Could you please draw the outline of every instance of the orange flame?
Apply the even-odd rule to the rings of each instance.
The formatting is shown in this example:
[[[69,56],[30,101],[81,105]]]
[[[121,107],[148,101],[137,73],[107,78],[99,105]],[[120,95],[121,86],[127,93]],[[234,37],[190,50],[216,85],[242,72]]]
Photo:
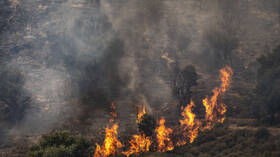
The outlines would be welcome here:
[[[221,103],[219,104],[217,101],[219,97],[220,96],[226,92],[229,86],[232,74],[233,74],[231,67],[227,66],[226,67],[220,70],[220,78],[222,82],[220,86],[220,88],[215,88],[213,91],[213,95],[210,99],[208,96],[204,99],[203,100],[203,106],[204,104],[206,111],[205,118],[207,121],[207,125],[206,123],[205,129],[211,129],[216,121],[221,123],[223,122],[225,118],[226,108],[225,104]]]
[[[212,97],[207,97],[202,101],[206,111],[205,118],[207,120],[206,125],[203,129],[210,129],[214,127],[215,122],[223,122],[225,118],[226,109],[226,105],[217,101],[227,90],[230,84],[231,77],[233,73],[232,69],[227,65],[226,67],[220,70],[220,74],[221,84],[219,88],[217,87],[212,91],[213,93]],[[179,146],[186,144],[188,141],[192,143],[198,135],[200,127],[203,125],[196,117],[195,113],[192,112],[192,108],[195,107],[195,103],[191,100],[189,104],[184,108],[181,114],[183,118],[179,122],[183,131],[183,135],[184,139],[180,140],[176,143]],[[106,157],[116,155],[119,149],[123,147],[123,144],[117,138],[118,134],[117,130],[119,125],[115,122],[110,129],[108,126],[105,130],[106,134],[103,145],[96,144],[96,149],[94,157]],[[163,116],[159,122],[159,124],[155,131],[156,133],[158,152],[164,152],[169,151],[174,149],[173,142],[171,141],[170,136],[174,131],[170,128],[165,128],[165,120]],[[129,150],[121,153],[128,157],[133,154],[140,154],[138,153],[148,152],[152,143],[152,139],[143,134],[135,135],[132,136],[132,138],[129,142],[130,146]],[[141,109],[139,108],[136,122],[140,123],[143,117],[146,113],[146,107],[144,104]],[[117,117],[116,109],[116,105],[113,103],[111,107],[113,111],[110,113],[113,117],[110,121],[112,124]]]
[[[152,144],[152,140],[150,138],[143,134],[139,134],[141,135],[133,135],[131,140],[129,141],[130,145],[130,147],[128,151],[122,152],[122,154],[126,155],[128,157],[133,154],[137,154],[145,152],[148,152],[151,144]],[[146,113],[146,108],[145,103],[140,110],[140,108],[138,108],[138,111],[136,123],[140,123],[143,117]]]
[[[151,144],[152,143],[150,138],[145,136],[146,135],[142,134],[140,135],[133,135],[133,139],[129,141],[130,145],[130,147],[128,151],[124,152],[121,153],[125,155],[128,157],[133,154],[138,154],[144,152],[148,152]]]
[[[95,157],[107,157],[111,155],[115,155],[117,153],[117,149],[124,147],[123,146],[123,144],[119,141],[117,137],[118,133],[117,130],[119,125],[115,124],[110,128],[107,127],[105,131],[106,131],[106,134],[102,148],[99,144],[96,144],[96,150],[94,156]]]
[[[159,123],[159,125],[156,129],[155,131],[156,131],[157,140],[158,146],[158,152],[163,152],[170,151],[174,149],[173,143],[169,137],[169,136],[173,131],[172,129],[168,128],[165,127],[165,121],[164,117],[162,117]]]
[[[98,144],[96,142],[96,149],[94,155],[94,157],[106,157],[111,155],[115,155],[117,153],[117,149],[119,149],[123,147],[123,144],[117,139],[118,135],[117,128],[118,130],[118,125],[116,122],[111,128],[107,127],[106,127],[105,131],[106,133],[104,141],[102,147]],[[113,103],[112,102],[111,108],[113,111],[109,113],[111,114],[113,118],[110,119],[111,124],[113,121],[114,123],[114,119],[117,118],[116,107],[117,106]]]
[[[182,128],[183,126],[184,132],[183,134],[184,138],[189,138],[189,141],[191,144],[198,135],[200,125],[201,127],[201,122],[195,119],[196,115],[192,112],[192,109],[195,105],[193,101],[191,100],[189,105],[182,110],[184,111],[180,114],[183,116],[183,119],[179,121]],[[185,140],[179,140],[181,141],[177,142],[177,145],[181,146],[187,143]]]
[[[140,110],[140,108],[138,108],[138,110],[137,121],[135,122],[140,123],[142,119],[142,118],[146,113],[146,108],[145,103]]]

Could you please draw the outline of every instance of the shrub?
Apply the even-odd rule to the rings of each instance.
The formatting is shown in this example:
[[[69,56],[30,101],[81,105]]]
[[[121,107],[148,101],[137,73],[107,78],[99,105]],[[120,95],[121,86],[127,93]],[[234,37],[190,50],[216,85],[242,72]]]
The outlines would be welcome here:
[[[142,119],[138,124],[138,128],[140,132],[145,134],[147,136],[152,136],[154,133],[154,131],[156,127],[156,120],[154,119],[155,118],[147,114],[145,114],[142,118]]]
[[[83,137],[79,135],[73,135],[69,132],[65,131],[59,132],[58,131],[44,136],[40,139],[39,145],[32,146],[26,156],[29,157],[87,157],[91,155],[92,149],[91,150],[92,143]]]

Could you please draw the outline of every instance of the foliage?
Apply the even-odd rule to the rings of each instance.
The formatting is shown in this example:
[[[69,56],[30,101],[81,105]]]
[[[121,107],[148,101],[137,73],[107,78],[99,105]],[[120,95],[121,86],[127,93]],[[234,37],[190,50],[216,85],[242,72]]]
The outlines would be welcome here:
[[[269,156],[275,156],[279,154],[278,150],[280,149],[279,141],[275,137],[271,136],[267,129],[261,128],[257,131],[244,129],[240,130],[236,130],[228,129],[224,127],[219,127],[209,131],[205,132],[201,132],[200,136],[196,140],[193,144],[189,144],[180,148],[178,148],[173,152],[176,154],[182,154],[182,156],[204,156],[227,157],[243,157],[258,156],[262,157]],[[217,136],[215,135],[220,134],[215,132],[220,129],[224,130],[224,134]]]
[[[39,145],[32,146],[26,156],[29,157],[87,157],[92,154],[92,148],[91,150],[92,143],[86,139],[79,135],[73,135],[69,132],[65,131],[58,132],[60,131],[56,131],[56,132],[43,136],[40,140]]]
[[[264,128],[260,128],[259,130],[239,129],[230,129],[224,126],[216,126],[214,130],[209,131],[205,131],[201,132],[200,136],[196,139],[194,143],[179,147],[176,147],[174,151],[167,153],[163,153],[159,155],[164,156],[169,156],[171,157],[176,156],[193,157],[191,156],[202,157],[214,156],[217,157],[249,157],[253,156],[262,157],[276,157],[280,155],[280,138],[270,135],[268,130]],[[157,153],[147,153],[142,156],[152,157],[157,155]],[[217,136],[216,135],[221,133],[216,133],[217,130],[223,130],[224,134]]]
[[[255,108],[254,113],[256,117],[266,123],[272,124],[279,123],[280,123],[280,103],[279,105],[280,99],[280,46],[278,46],[274,51],[274,52],[267,55],[268,56],[263,56],[258,59],[258,61],[261,65],[259,69],[258,70],[257,82],[256,91],[256,102],[252,102],[257,105],[253,108]]]
[[[191,94],[191,87],[196,86],[197,84],[198,75],[197,74],[194,66],[190,65],[188,66],[187,66],[182,70],[178,68],[180,67],[175,67],[175,75],[173,83],[173,92],[176,98],[180,101],[180,105],[179,109],[181,109],[181,106],[184,106],[190,102]]]
[[[138,124],[138,128],[141,133],[143,133],[147,136],[152,136],[154,133],[154,131],[156,127],[156,120],[151,115],[145,114],[142,118],[142,119]]]

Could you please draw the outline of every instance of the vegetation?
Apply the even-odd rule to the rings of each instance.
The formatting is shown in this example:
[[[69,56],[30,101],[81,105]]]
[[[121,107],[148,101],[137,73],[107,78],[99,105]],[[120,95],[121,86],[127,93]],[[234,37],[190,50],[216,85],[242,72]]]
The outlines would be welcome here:
[[[206,132],[202,132],[199,137],[193,144],[188,144],[182,147],[177,147],[174,151],[166,153],[148,153],[143,155],[143,157],[155,157],[159,156],[168,157],[183,157],[181,156],[188,157],[214,157],[212,156],[219,157],[249,157],[253,156],[262,157],[278,157],[280,154],[280,147],[279,142],[280,138],[279,136],[275,137],[269,134],[267,130],[261,129],[256,131],[250,130],[231,130],[224,126],[219,126],[214,129]]]
[[[175,75],[173,83],[173,92],[175,96],[180,102],[179,111],[181,108],[181,106],[184,106],[190,102],[191,97],[192,93],[191,91],[191,87],[196,86],[197,84],[198,75],[197,74],[194,66],[190,65],[188,66],[187,66],[182,70],[178,69],[180,68],[176,66],[175,69]]]
[[[261,58],[257,59],[261,66],[258,70],[257,82],[256,91],[256,102],[254,102],[254,114],[257,118],[266,123],[271,124],[279,124],[280,122],[280,104],[279,106],[280,98],[280,46],[278,46],[274,51],[266,56],[262,56]]]
[[[124,0],[103,2],[99,0],[81,1],[59,0],[51,2],[40,0],[35,1],[1,0],[0,30],[0,157],[7,149],[7,156],[21,156],[25,153],[14,153],[18,144],[28,146],[29,142],[34,140],[37,130],[28,132],[26,124],[31,124],[36,117],[27,114],[38,112],[43,121],[54,118],[54,125],[42,125],[39,130],[62,128],[67,128],[88,133],[97,138],[101,137],[97,127],[103,125],[107,117],[101,116],[113,101],[121,102],[121,108],[138,104],[137,100],[140,95],[154,108],[155,115],[165,115],[175,133],[182,106],[186,106],[192,97],[197,105],[193,110],[197,114],[196,118],[204,122],[205,108],[201,101],[196,102],[196,98],[205,97],[218,82],[218,69],[229,64],[234,71],[230,90],[219,100],[227,106],[227,119],[233,119],[229,126],[221,125],[217,126],[211,131],[202,131],[194,143],[176,148],[173,152],[161,153],[149,152],[143,156],[167,156],[208,157],[212,156],[229,157],[239,156],[274,157],[280,156],[280,127],[280,98],[280,46],[271,51],[279,43],[280,17],[280,0],[216,0],[212,1],[200,0],[177,1],[145,0],[140,2]],[[84,137],[62,131],[43,136],[38,144],[25,151],[28,157],[75,157],[92,156],[94,144]],[[142,121],[137,124],[139,132],[153,138],[156,125],[155,117],[144,115]],[[125,146],[128,140],[123,140],[123,134],[130,135],[122,130],[131,127],[123,127],[129,119],[122,113],[129,114],[128,110],[120,111],[120,115],[119,139]],[[37,94],[34,89],[41,89],[39,84],[50,87]],[[173,114],[173,104],[178,104],[178,114]],[[49,70],[57,72],[58,76],[47,73]],[[66,89],[57,90],[60,84]],[[33,126],[42,124],[40,120]],[[256,57],[265,54],[256,61]],[[51,78],[44,78],[45,74]],[[126,15],[127,8],[130,14]],[[41,83],[36,81],[45,80]]]
[[[201,132],[195,142],[181,147],[176,147],[174,151],[164,153],[160,153],[150,152],[140,155],[140,157],[175,157],[180,156],[197,157],[208,157],[212,156],[219,157],[249,157],[253,156],[262,157],[278,157],[280,154],[280,136],[275,136],[271,135],[267,129],[263,128],[256,130],[245,129],[241,130],[238,129],[234,130],[230,129],[225,125],[218,125],[210,131]],[[93,155],[92,143],[80,136],[76,136],[69,133],[69,132],[64,131],[62,132],[55,132],[51,134],[42,137],[39,144],[32,147],[30,149],[26,156],[29,157],[87,157]]]
[[[26,156],[29,157],[87,157],[91,155],[92,155],[93,149],[91,148],[92,144],[90,141],[81,136],[73,135],[69,132],[65,131],[57,132],[59,131],[49,134],[51,135],[46,135],[42,137],[39,143],[39,145],[32,146]]]
[[[145,134],[147,136],[152,136],[154,133],[154,131],[156,127],[156,122],[155,118],[147,114],[146,114],[141,118],[143,119],[139,122],[138,127],[138,128],[140,132]]]

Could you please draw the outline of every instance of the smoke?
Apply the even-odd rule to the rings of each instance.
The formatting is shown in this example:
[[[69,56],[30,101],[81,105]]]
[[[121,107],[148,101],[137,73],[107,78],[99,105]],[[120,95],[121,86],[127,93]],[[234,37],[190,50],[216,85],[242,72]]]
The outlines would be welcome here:
[[[173,92],[172,85],[175,65],[182,69],[188,65],[194,65],[204,79],[225,64],[232,64],[233,68],[240,66],[242,68],[257,57],[264,45],[248,49],[247,44],[252,45],[263,40],[259,36],[255,39],[255,35],[268,23],[274,20],[277,16],[273,14],[272,19],[261,20],[261,22],[252,20],[256,17],[261,18],[259,13],[255,11],[260,2],[250,2],[251,8],[245,6],[246,2],[240,0],[230,6],[219,0],[212,1],[196,0],[177,1],[165,0],[116,0],[112,1],[94,0],[63,0],[54,2],[29,0],[31,1],[7,1],[11,13],[6,21],[10,31],[3,32],[1,50],[10,52],[14,55],[4,55],[5,59],[1,58],[1,62],[6,66],[11,66],[20,71],[24,81],[23,90],[31,99],[23,113],[23,118],[19,118],[19,122],[4,130],[9,130],[11,135],[20,134],[39,134],[54,129],[71,127],[97,129],[101,126],[107,117],[103,116],[114,101],[117,105],[122,128],[135,120],[135,106],[145,104],[149,113],[154,114],[165,104],[173,104],[177,102]],[[268,27],[263,34],[267,37],[272,36],[272,41],[277,41],[277,35],[272,33],[272,28]],[[250,55],[244,54],[245,50]],[[251,28],[254,23],[255,27]]]

